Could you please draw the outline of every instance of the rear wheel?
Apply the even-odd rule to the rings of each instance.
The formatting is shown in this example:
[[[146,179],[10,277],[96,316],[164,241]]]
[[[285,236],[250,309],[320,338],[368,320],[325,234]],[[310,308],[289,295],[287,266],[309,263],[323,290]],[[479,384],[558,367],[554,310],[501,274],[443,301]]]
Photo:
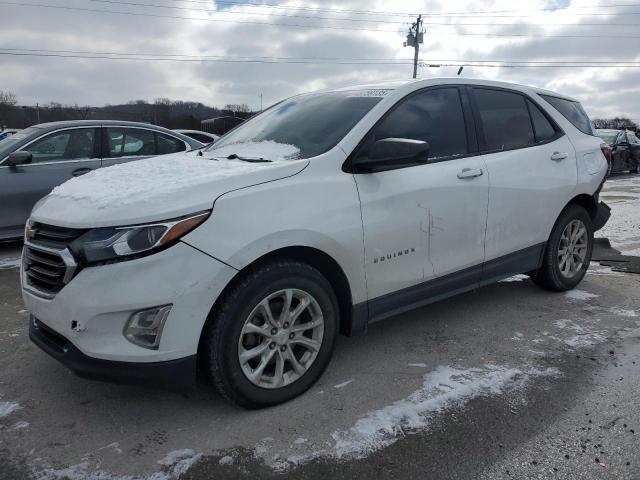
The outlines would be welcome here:
[[[556,222],[546,246],[541,267],[532,275],[532,279],[539,285],[547,289],[555,291],[563,291],[571,289],[578,285],[585,275],[590,262],[593,246],[593,229],[590,216],[583,207],[576,205],[570,205],[562,213]]]
[[[246,408],[258,408],[284,402],[302,393],[314,384],[329,363],[338,330],[338,303],[330,284],[319,271],[303,263],[286,260],[281,260],[264,265],[248,273],[222,300],[214,310],[203,333],[201,353],[204,357],[206,369],[217,390],[228,400]]]

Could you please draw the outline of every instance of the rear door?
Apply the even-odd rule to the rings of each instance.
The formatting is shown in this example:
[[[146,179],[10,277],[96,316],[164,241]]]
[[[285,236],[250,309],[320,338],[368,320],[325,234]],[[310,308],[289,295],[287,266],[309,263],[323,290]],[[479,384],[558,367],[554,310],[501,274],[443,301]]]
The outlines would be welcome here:
[[[108,166],[142,159],[158,155],[162,155],[186,150],[187,146],[183,141],[175,137],[149,129],[122,126],[114,127],[109,126],[104,127],[103,156],[103,166]]]
[[[485,87],[471,87],[480,148],[489,173],[489,202],[485,251],[486,261],[482,279],[486,281],[508,274],[537,268],[539,259],[551,229],[560,211],[569,200],[577,182],[576,152],[567,137],[547,114],[531,99],[519,92],[509,90]]]
[[[1,229],[5,232],[23,230],[25,222],[36,202],[49,193],[55,187],[76,176],[81,175],[100,167],[98,136],[99,129],[95,127],[82,127],[58,130],[47,134],[22,147],[18,150],[31,152],[33,158],[32,163],[13,167],[0,165],[0,191],[2,195],[0,206]]]

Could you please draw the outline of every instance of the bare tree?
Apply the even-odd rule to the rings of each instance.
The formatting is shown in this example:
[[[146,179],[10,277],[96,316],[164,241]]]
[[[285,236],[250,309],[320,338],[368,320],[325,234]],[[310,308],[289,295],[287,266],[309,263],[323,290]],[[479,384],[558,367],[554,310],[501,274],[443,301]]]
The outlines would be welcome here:
[[[634,130],[634,131],[638,130],[638,124],[630,119],[625,117],[616,117],[609,119],[594,119],[593,122],[594,127],[598,129],[623,129]]]
[[[11,92],[5,91],[0,91],[0,105],[5,106],[15,106],[17,103],[17,99],[15,94]]]

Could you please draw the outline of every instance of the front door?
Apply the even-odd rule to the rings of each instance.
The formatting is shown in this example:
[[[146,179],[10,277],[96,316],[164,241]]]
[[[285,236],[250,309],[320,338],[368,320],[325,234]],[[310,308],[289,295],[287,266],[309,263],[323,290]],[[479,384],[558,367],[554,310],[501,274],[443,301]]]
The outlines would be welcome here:
[[[0,204],[0,237],[20,236],[25,224],[35,203],[51,192],[53,188],[76,176],[86,173],[101,166],[101,161],[99,157],[98,129],[94,127],[64,129],[50,133],[19,149],[21,151],[29,151],[32,155],[32,163],[18,166],[0,165],[0,190],[2,197]]]
[[[429,162],[422,165],[371,173],[354,174],[360,197],[364,235],[366,274],[370,317],[396,311],[429,295],[429,281],[446,277],[445,289],[453,290],[462,285],[478,283],[483,260],[488,194],[488,179],[482,157],[472,155],[474,136],[466,130],[462,101],[463,92],[457,87],[438,87],[423,90],[404,99],[373,129],[354,155],[367,155],[367,151],[376,141],[387,138],[402,138],[425,141],[430,144]]]

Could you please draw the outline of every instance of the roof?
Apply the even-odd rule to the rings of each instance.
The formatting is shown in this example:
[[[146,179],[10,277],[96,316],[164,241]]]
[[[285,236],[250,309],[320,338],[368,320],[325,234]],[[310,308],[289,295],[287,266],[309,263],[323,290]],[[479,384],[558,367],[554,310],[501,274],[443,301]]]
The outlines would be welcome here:
[[[419,79],[391,81],[382,83],[353,85],[337,88],[332,88],[321,90],[325,92],[336,91],[363,90],[400,90],[402,87],[411,86],[413,90],[416,86],[430,86],[443,84],[476,85],[491,86],[538,93],[538,94],[549,95],[573,101],[578,101],[576,99],[563,94],[534,86],[509,82],[461,77],[457,76],[455,77],[439,77]]]
[[[193,148],[200,148],[203,144],[192,138],[178,132],[156,125],[148,123],[112,120],[67,120],[65,121],[50,122],[34,125],[30,128],[37,128],[41,130],[45,133],[56,129],[86,126],[115,126],[142,127],[166,133],[179,138],[184,141]]]

